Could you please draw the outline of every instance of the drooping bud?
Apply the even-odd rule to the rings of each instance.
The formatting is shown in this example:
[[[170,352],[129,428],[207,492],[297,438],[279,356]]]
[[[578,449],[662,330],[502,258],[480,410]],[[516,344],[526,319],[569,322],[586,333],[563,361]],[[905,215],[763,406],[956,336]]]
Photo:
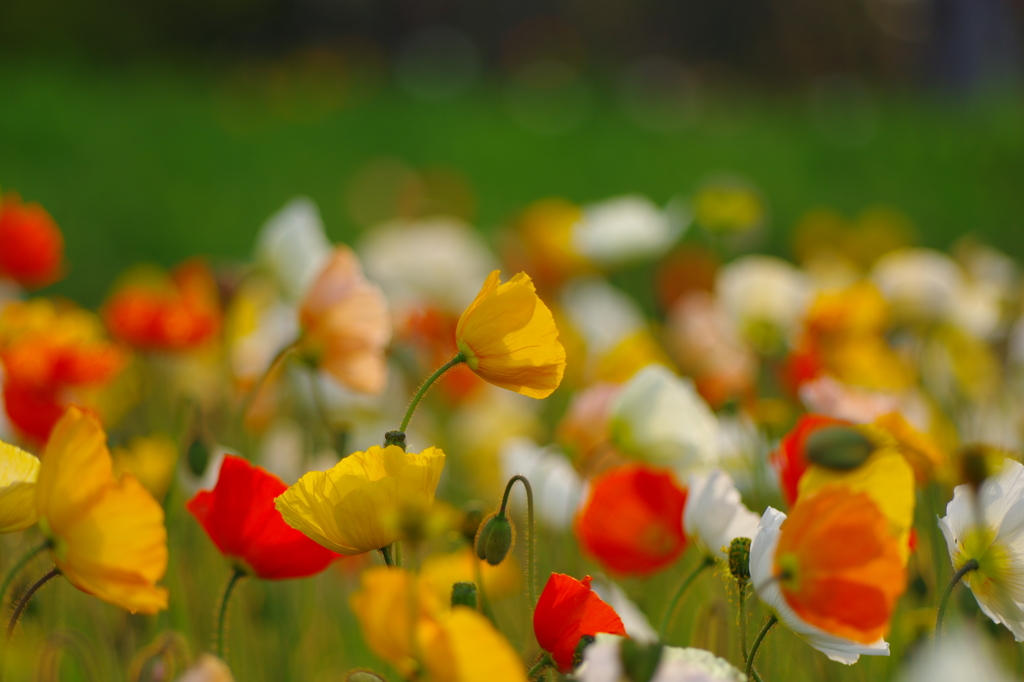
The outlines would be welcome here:
[[[492,565],[498,565],[504,560],[513,545],[514,531],[511,523],[503,512],[498,512],[484,521],[476,538],[476,552],[478,557]]]
[[[861,430],[847,426],[837,425],[819,428],[809,435],[806,442],[806,454],[809,462],[831,469],[845,471],[855,469],[864,463],[875,449],[875,445]]]
[[[660,643],[642,644],[628,638],[621,640],[620,649],[620,657],[625,677],[632,682],[650,682],[653,678],[660,662],[664,646]]]
[[[573,654],[573,667],[574,669],[582,664],[585,649],[595,641],[595,636],[591,635],[585,634],[580,637]]]
[[[751,539],[742,537],[732,540],[728,549],[729,569],[732,576],[738,581],[747,581],[750,577],[750,569],[749,564]]]
[[[393,430],[385,433],[384,442],[384,447],[387,447],[394,444],[404,450],[406,449],[406,436],[405,432],[397,430]]]
[[[451,603],[453,607],[459,605],[466,606],[476,610],[478,601],[477,587],[475,583],[471,582],[460,581],[453,584],[452,588]]]
[[[482,503],[478,501],[471,501],[462,506],[462,515],[459,526],[459,530],[468,543],[473,544],[478,533],[484,517],[484,508]]]

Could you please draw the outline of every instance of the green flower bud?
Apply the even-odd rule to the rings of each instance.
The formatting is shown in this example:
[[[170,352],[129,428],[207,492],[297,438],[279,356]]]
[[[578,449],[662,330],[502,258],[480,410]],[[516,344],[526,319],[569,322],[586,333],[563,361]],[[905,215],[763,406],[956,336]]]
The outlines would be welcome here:
[[[196,437],[189,446],[186,457],[189,470],[196,476],[202,476],[208,466],[210,459],[210,452],[200,437]]]
[[[476,552],[478,557],[492,565],[497,565],[503,561],[512,547],[514,539],[514,531],[510,521],[503,513],[497,513],[487,519],[482,525],[476,539]]]
[[[750,577],[750,572],[749,563],[751,538],[736,538],[731,541],[728,551],[729,569],[731,574],[737,581],[747,581]]]
[[[483,503],[476,501],[472,501],[465,504],[462,509],[462,516],[459,527],[459,530],[468,543],[473,544],[484,518],[484,512]]]
[[[645,645],[628,638],[621,640],[620,649],[620,658],[625,676],[630,682],[651,682],[660,662],[663,650],[663,645],[657,642]]]
[[[862,465],[875,449],[874,443],[860,430],[845,426],[826,426],[811,433],[806,442],[807,461],[831,469],[845,471],[854,469]]]
[[[475,583],[461,581],[453,584],[452,588],[451,603],[452,606],[467,606],[475,610],[478,602],[477,587]]]
[[[405,451],[406,447],[406,435],[403,431],[393,430],[385,433],[384,443],[384,447],[387,447],[391,445],[396,445]]]

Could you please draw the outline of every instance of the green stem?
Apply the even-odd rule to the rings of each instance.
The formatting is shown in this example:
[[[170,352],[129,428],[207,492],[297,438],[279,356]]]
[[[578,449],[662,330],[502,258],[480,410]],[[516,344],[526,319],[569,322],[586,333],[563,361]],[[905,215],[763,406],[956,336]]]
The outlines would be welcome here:
[[[667,629],[671,622],[673,614],[681,599],[689,587],[704,570],[714,565],[714,559],[710,557],[705,556],[695,570],[684,579],[671,598],[658,629],[660,640],[664,641],[665,636]]]
[[[386,566],[391,567],[395,567],[395,563],[392,554],[391,546],[389,545],[378,550],[381,554]]]
[[[6,576],[0,588],[0,608],[3,605],[8,589],[16,577],[27,564],[38,555],[50,547],[50,541],[48,540],[38,546],[30,550],[21,557],[13,566]]]
[[[979,569],[979,564],[977,560],[972,558],[961,567],[953,576],[946,588],[942,596],[938,607],[936,624],[935,637],[937,643],[941,637],[943,621],[948,602],[954,588],[967,573]]]
[[[753,666],[756,654],[763,640],[770,630],[778,621],[777,617],[773,614],[765,624],[757,635],[747,656],[746,667],[745,672],[748,678],[752,677]]]
[[[427,378],[413,397],[398,430],[404,433],[419,403],[432,384],[451,368],[465,361],[464,355],[460,352],[448,362],[443,365]]]
[[[478,601],[481,613],[494,624],[494,616],[490,606],[483,580],[483,575],[481,561],[474,553],[472,557],[475,569],[475,578],[478,588],[478,593],[479,597]]]
[[[6,640],[9,643],[13,636],[14,631],[20,618],[34,594],[52,579],[61,574],[58,568],[54,566],[45,574],[26,590],[16,605],[7,626],[6,635]]]
[[[244,423],[245,418],[253,402],[264,386],[269,378],[276,370],[277,366],[283,362],[288,354],[295,350],[298,346],[299,340],[296,341],[282,348],[274,357],[264,373],[259,377],[253,387],[244,398],[239,413],[241,421]]]
[[[225,589],[222,599],[218,617],[216,646],[217,656],[223,660],[225,647],[225,630],[230,598],[237,583],[246,575],[242,570],[235,569]]]
[[[739,604],[739,619],[740,639],[741,651],[745,659],[747,653],[747,626],[745,604],[745,595],[747,584],[745,578],[738,581],[739,594],[738,598]]]
[[[532,681],[537,674],[547,667],[553,665],[553,661],[549,653],[545,652],[542,656],[527,672],[526,679]]]
[[[510,479],[506,487],[498,514],[504,516],[512,488],[517,480],[521,482],[526,490],[527,498],[527,560],[528,564],[527,573],[527,584],[530,609],[531,614],[536,604],[535,569],[534,541],[535,531],[534,502],[531,484],[526,477],[517,474]]]

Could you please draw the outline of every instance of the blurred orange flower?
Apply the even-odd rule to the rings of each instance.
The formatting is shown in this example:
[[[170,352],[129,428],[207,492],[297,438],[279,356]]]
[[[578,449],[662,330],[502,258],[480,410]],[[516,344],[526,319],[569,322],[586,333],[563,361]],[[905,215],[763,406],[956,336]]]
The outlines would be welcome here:
[[[334,377],[338,382],[355,391],[372,394],[380,393],[385,388],[387,377],[385,350],[391,339],[392,328],[386,299],[380,289],[365,278],[357,256],[349,247],[342,245],[336,247],[333,255],[310,289],[300,307],[300,322],[304,331],[298,347],[306,357]]]
[[[200,260],[189,260],[179,265],[169,274],[146,266],[129,271],[104,306],[103,317],[112,335],[137,348],[149,350],[180,351],[191,349],[206,343],[218,333],[221,327],[222,317],[216,281],[208,266]]]
[[[0,252],[0,276],[6,276],[27,287],[41,287],[60,279],[62,272],[64,241],[61,232],[48,212],[37,203],[23,204],[18,194],[9,193],[0,198],[0,244],[4,245]]]
[[[47,299],[36,299],[25,302],[11,302],[0,312],[0,359],[5,371],[3,392],[7,414],[13,424],[26,436],[41,443],[46,441],[53,426],[61,416],[67,403],[83,398],[75,390],[101,386],[111,380],[125,365],[127,357],[124,351],[104,337],[102,325],[95,315],[69,304],[59,304]]]
[[[560,385],[565,369],[565,351],[558,339],[558,330],[550,311],[537,295],[532,280],[523,272],[501,285],[499,271],[493,271],[474,300],[462,314],[456,329],[456,343],[467,364],[478,376],[495,385],[534,398],[546,398]]]
[[[890,531],[890,521],[866,493],[854,492],[844,485],[833,485],[822,489],[815,494],[801,498],[783,523],[774,558],[774,570],[786,601],[803,620],[832,634],[865,644],[873,643],[886,635],[896,602],[905,589],[905,572],[900,540]]]
[[[827,426],[850,425],[847,421],[820,414],[805,414],[800,417],[794,427],[783,436],[778,446],[769,456],[769,462],[779,476],[780,488],[787,503],[791,506],[795,503],[799,492],[799,483],[809,465],[806,449],[807,439],[816,431]]]

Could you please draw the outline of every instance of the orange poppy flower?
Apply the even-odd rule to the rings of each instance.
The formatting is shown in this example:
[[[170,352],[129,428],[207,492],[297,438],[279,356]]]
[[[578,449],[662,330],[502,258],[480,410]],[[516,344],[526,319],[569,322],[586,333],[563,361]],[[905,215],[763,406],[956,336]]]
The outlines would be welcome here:
[[[189,260],[179,265],[169,274],[147,268],[135,270],[129,273],[104,306],[103,317],[112,334],[137,348],[150,350],[181,351],[198,347],[211,339],[220,329],[222,317],[216,281],[208,266],[200,260]]]
[[[37,203],[23,204],[17,194],[9,193],[0,199],[0,244],[4,245],[0,252],[0,275],[13,279],[24,286],[33,288],[50,284],[61,277],[64,245],[63,236],[49,213]]]
[[[642,464],[631,464],[612,469],[593,480],[589,499],[575,521],[575,532],[584,549],[610,571],[620,574],[649,574],[673,563],[687,546],[683,525],[683,515],[687,494],[671,473]]]
[[[791,506],[796,502],[799,490],[799,483],[809,464],[805,450],[808,437],[818,429],[829,426],[842,425],[850,425],[847,421],[819,414],[805,414],[800,417],[795,425],[781,440],[778,447],[769,457],[769,461],[779,476],[780,486],[787,504]]]
[[[786,601],[803,620],[830,633],[860,643],[869,644],[885,636],[897,599],[905,589],[905,572],[900,539],[891,532],[889,520],[866,493],[856,493],[846,486],[830,486],[813,495],[801,498],[782,525],[774,559],[774,572]]]
[[[53,426],[62,415],[67,404],[77,398],[76,390],[101,386],[114,377],[124,365],[127,359],[123,351],[103,337],[101,323],[93,314],[69,305],[58,305],[47,299],[36,299],[26,302],[14,302],[7,305],[0,316],[0,359],[5,371],[3,392],[8,416],[22,434],[40,443],[46,441]]]
[[[536,638],[541,648],[550,653],[561,672],[568,672],[572,669],[575,650],[581,638],[586,635],[594,636],[600,633],[605,633],[624,636],[626,632],[623,623],[613,608],[603,601],[591,588],[592,577],[588,576],[581,581],[564,574],[552,573],[537,603],[533,621]]]
[[[365,278],[357,256],[349,247],[343,245],[336,247],[333,255],[308,292],[300,308],[300,320],[303,330],[300,349],[306,357],[330,374],[340,383],[355,391],[371,394],[381,393],[386,385],[387,373],[385,350],[391,339],[392,329],[386,300],[380,289]]]

